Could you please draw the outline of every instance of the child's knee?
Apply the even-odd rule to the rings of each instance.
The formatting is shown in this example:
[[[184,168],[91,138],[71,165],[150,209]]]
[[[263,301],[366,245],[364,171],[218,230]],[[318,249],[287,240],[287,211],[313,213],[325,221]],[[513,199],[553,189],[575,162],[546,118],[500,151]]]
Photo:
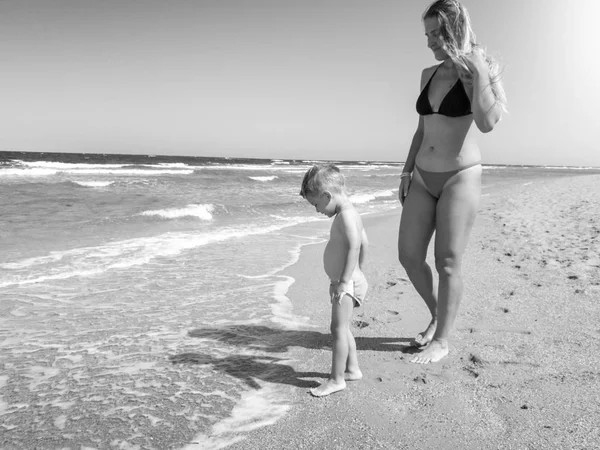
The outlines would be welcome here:
[[[342,324],[336,321],[332,321],[330,325],[330,329],[331,333],[334,338],[346,335],[348,332],[349,328],[346,324]]]

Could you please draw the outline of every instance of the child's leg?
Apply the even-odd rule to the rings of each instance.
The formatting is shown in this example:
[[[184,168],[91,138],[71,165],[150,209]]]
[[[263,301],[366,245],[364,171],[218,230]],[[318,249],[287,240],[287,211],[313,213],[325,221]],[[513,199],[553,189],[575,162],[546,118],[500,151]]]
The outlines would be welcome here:
[[[330,378],[318,387],[311,390],[311,393],[315,396],[325,396],[343,389],[346,387],[344,375],[348,361],[350,345],[349,337],[352,336],[349,329],[350,321],[354,306],[354,301],[349,295],[344,295],[339,304],[335,299],[332,303],[332,311],[331,330],[333,342],[332,343],[332,368]],[[356,350],[354,339],[352,337],[352,342],[354,345],[354,354],[353,358],[355,358]]]
[[[356,343],[349,326],[348,328],[347,336],[348,342],[348,357],[347,359],[344,377],[346,381],[352,381],[361,379],[363,376],[361,371],[359,367],[357,356]]]

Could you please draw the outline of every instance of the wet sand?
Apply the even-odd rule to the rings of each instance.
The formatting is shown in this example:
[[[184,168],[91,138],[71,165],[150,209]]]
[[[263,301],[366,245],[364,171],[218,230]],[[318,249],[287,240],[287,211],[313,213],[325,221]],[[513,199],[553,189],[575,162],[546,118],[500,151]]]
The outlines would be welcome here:
[[[484,195],[463,265],[464,296],[450,343],[450,355],[440,362],[418,366],[409,362],[414,350],[408,346],[411,339],[427,325],[429,319],[425,305],[414,290],[396,259],[396,237],[401,210],[364,217],[371,244],[367,271],[371,290],[364,308],[356,310],[354,328],[364,380],[349,383],[347,389],[324,398],[313,398],[306,387],[293,388],[293,405],[289,412],[273,425],[257,429],[229,449],[485,449],[593,449],[600,445],[600,175],[587,175],[530,182],[503,188]],[[328,283],[320,265],[324,243],[305,247],[297,264],[289,268],[288,274],[296,279],[288,293],[296,314],[308,316],[316,326],[297,342],[296,360],[290,364],[296,373],[314,373],[304,380],[323,381],[330,368]]]

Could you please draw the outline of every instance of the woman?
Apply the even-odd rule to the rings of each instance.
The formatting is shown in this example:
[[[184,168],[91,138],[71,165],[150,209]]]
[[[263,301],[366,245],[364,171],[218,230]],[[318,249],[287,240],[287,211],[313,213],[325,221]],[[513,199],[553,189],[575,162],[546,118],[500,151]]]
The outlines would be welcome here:
[[[429,6],[423,16],[427,44],[440,64],[423,70],[421,80],[421,91],[416,104],[419,120],[401,176],[399,195],[403,207],[398,242],[399,259],[415,288],[426,303],[432,318],[427,328],[415,338],[414,345],[423,348],[411,361],[422,364],[439,361],[448,354],[448,336],[455,320],[462,294],[461,262],[476,214],[480,197],[482,168],[480,151],[475,140],[477,129],[485,133],[490,132],[500,119],[505,103],[504,93],[499,77],[498,66],[476,42],[467,10],[456,0],[437,0]],[[439,276],[438,291],[434,292],[431,267],[426,263],[427,248],[435,229],[435,265]]]

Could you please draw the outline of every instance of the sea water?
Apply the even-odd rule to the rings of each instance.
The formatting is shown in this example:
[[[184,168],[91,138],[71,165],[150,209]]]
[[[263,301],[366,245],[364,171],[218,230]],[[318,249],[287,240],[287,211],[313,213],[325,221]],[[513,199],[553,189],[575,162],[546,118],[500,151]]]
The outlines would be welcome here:
[[[296,316],[286,293],[293,281],[283,270],[298,259],[302,246],[324,241],[328,222],[298,195],[303,174],[315,161],[173,157],[138,155],[0,153],[0,243],[0,446],[4,449],[42,448],[217,449],[242,439],[248,431],[274,422],[289,410],[290,389],[303,385],[291,368],[294,343],[311,324],[309,318]],[[401,163],[337,162],[345,175],[351,198],[363,215],[400,207],[397,197]],[[488,193],[503,183],[521,182],[574,169],[485,166],[484,187]]]

